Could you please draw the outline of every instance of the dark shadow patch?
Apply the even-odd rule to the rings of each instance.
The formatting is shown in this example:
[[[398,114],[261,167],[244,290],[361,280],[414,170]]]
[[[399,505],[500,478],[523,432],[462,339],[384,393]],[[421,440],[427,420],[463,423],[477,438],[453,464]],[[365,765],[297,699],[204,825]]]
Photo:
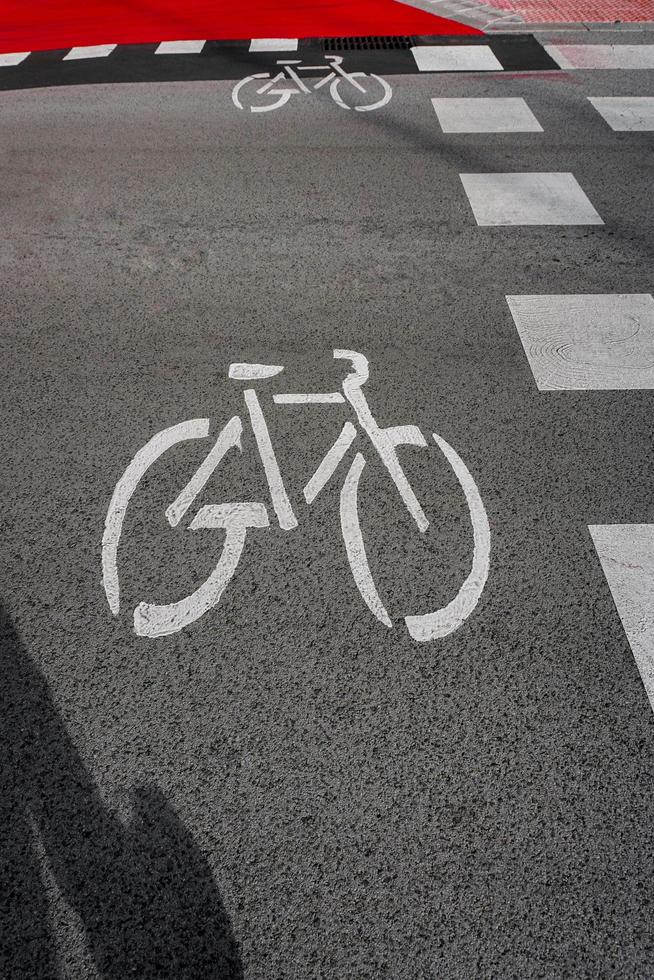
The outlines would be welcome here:
[[[7,612],[0,605],[0,673],[2,680],[0,703],[0,975],[4,978],[49,978],[59,976],[56,938],[51,932],[43,874],[35,839],[37,834],[58,888],[83,925],[87,947],[101,977],[121,980],[130,977],[187,980],[242,980],[243,973],[237,945],[209,864],[160,790],[152,785],[132,790],[133,817],[127,825],[105,806],[53,702],[47,682],[29,656]]]

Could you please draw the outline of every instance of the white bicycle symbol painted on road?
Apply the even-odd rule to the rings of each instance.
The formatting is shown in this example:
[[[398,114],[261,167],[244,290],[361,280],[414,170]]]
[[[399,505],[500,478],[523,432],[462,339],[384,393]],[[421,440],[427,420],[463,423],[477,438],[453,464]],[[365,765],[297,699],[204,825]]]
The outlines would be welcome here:
[[[430,524],[402,468],[396,449],[401,446],[428,447],[428,443],[417,425],[378,427],[362,389],[369,376],[368,360],[362,354],[348,350],[334,350],[333,357],[351,362],[351,371],[342,383],[342,392],[272,394],[275,405],[350,405],[359,427],[348,420],[302,491],[307,505],[311,504],[329,481],[357,437],[364,433],[386,468],[408,512],[422,533]],[[187,526],[189,530],[222,529],[225,533],[222,553],[210,577],[190,595],[168,604],[140,602],[133,612],[135,634],[152,638],[172,634],[195,622],[217,604],[237,569],[249,529],[269,528],[269,514],[264,502],[239,501],[202,506]],[[433,613],[403,616],[410,636],[417,641],[429,641],[451,634],[468,618],[477,605],[488,576],[490,553],[490,530],[487,515],[475,481],[461,458],[444,439],[434,433],[432,438],[449,463],[465,495],[472,527],[473,548],[470,572],[451,601]],[[132,496],[149,468],[170,448],[188,440],[208,438],[210,426],[208,417],[185,421],[159,432],[136,454],[115,487],[106,518],[102,547],[103,586],[112,614],[120,613],[118,552],[124,516]],[[355,584],[368,608],[383,625],[392,628],[392,621],[377,591],[366,555],[358,511],[358,486],[366,463],[362,452],[357,450],[345,476],[340,495],[340,523],[347,556]],[[299,526],[285,487],[257,392],[250,386],[243,392],[249,420],[270,492],[271,503],[280,529],[291,530]],[[230,448],[242,450],[243,421],[236,415],[226,423],[203,462],[165,512],[170,526],[178,526]],[[273,377],[284,371],[282,366],[234,362],[229,369],[229,378],[247,383]]]
[[[292,96],[299,93],[308,95],[327,85],[334,102],[343,109],[350,109],[341,96],[340,85],[347,83],[360,93],[374,99],[371,103],[353,106],[357,112],[371,111],[381,108],[391,100],[392,90],[388,82],[376,75],[363,72],[348,73],[341,67],[343,58],[335,55],[325,55],[328,65],[312,66],[304,65],[298,60],[278,60],[276,64],[283,68],[273,77],[268,73],[260,73],[244,78],[237,83],[232,92],[232,99],[238,109],[245,109],[241,95],[248,97],[250,111],[255,113],[271,111],[286,105]],[[327,71],[326,75],[310,87],[305,82],[298,73],[303,71]],[[274,102],[266,101],[261,104],[253,104],[256,96],[263,97],[268,100],[270,96],[276,97]],[[251,82],[256,84],[255,91],[251,91]],[[293,83],[293,87],[287,86],[289,80]],[[259,87],[258,83],[263,80],[267,80]]]

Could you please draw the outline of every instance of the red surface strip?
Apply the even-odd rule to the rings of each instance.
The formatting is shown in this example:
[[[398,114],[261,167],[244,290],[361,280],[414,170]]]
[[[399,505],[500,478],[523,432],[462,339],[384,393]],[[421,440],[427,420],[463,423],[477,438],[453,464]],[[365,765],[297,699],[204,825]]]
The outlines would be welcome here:
[[[259,0],[246,3],[221,0],[85,0],[0,0],[0,52],[11,52],[67,48],[75,46],[114,43],[142,43],[184,39],[213,40],[285,37],[291,38],[370,35],[457,34],[479,34],[474,29],[451,20],[438,17],[393,0]]]

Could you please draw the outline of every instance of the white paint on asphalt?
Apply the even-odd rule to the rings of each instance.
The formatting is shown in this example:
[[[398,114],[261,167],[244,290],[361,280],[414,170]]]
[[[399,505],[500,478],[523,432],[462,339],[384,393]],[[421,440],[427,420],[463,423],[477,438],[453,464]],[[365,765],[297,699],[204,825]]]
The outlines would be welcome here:
[[[29,51],[25,52],[20,52],[0,54],[0,67],[11,67],[19,64],[27,58],[32,52]]]
[[[84,61],[89,58],[108,58],[112,51],[115,51],[118,46],[117,44],[91,44],[76,48],[71,48],[69,52],[62,57],[62,61]]]
[[[117,555],[124,518],[128,504],[141,479],[152,464],[167,450],[181,441],[207,437],[209,430],[210,420],[206,418],[198,418],[183,422],[163,430],[150,439],[146,445],[137,452],[115,487],[108,509],[102,543],[102,559],[103,585],[109,606],[113,614],[117,615],[119,611],[119,583],[117,563]]]
[[[419,71],[430,72],[487,71],[503,71],[503,67],[488,45],[458,45],[446,46],[424,45],[410,48]]]
[[[482,226],[509,225],[602,225],[603,221],[589,200],[572,173],[475,173],[459,174],[478,225]]]
[[[114,51],[117,46],[116,44],[103,44],[105,45],[83,46],[73,47],[64,57],[62,60],[82,60],[107,57]]]
[[[543,132],[542,127],[523,98],[432,98],[431,101],[443,132],[448,133],[500,133]]]
[[[283,371],[285,367],[278,365],[271,365],[235,362],[230,365],[228,371],[228,378],[236,380],[259,380],[269,378],[277,375]]]
[[[565,44],[561,45],[545,44],[544,47],[547,52],[560,67],[567,70],[588,69],[654,69],[654,45],[648,44],[637,45],[623,44]]]
[[[306,503],[311,504],[332,476],[358,433],[355,427],[349,420],[344,425],[338,437],[323,459],[303,490]]]
[[[263,504],[239,502],[220,505],[208,505],[202,508],[190,525],[190,530],[223,528],[226,532],[222,553],[216,567],[207,580],[189,596],[170,604],[140,603],[134,611],[134,630],[137,635],[152,638],[173,634],[194,622],[217,604],[234,574],[244,546],[248,527],[267,527],[269,523],[266,509]]]
[[[589,101],[614,131],[635,131],[650,132],[654,131],[654,97],[644,96],[640,97],[589,97]]]
[[[261,38],[259,39],[252,39],[249,48],[250,52],[272,52],[297,51],[298,47],[298,39],[284,38]]]
[[[473,533],[473,556],[471,570],[454,599],[443,608],[435,612],[419,616],[405,616],[405,623],[412,638],[420,642],[424,642],[444,637],[457,630],[476,608],[486,583],[490,566],[491,535],[487,514],[477,486],[470,472],[460,457],[446,441],[434,433],[433,438],[451,465],[464,492],[470,515]]]
[[[630,645],[651,705],[654,710],[654,525],[650,524],[635,525],[602,525],[588,526],[619,615]]]
[[[285,530],[294,529],[298,524],[285,489],[265,419],[255,389],[245,389],[244,395],[257,445],[269,486],[273,505],[280,527]]]
[[[377,591],[368,563],[358,515],[358,483],[366,462],[361,453],[357,453],[350,467],[341,492],[340,503],[340,511],[341,527],[347,555],[354,580],[361,595],[369,609],[380,622],[388,627],[392,627],[392,622]]]
[[[326,393],[281,393],[273,395],[273,401],[277,404],[337,404],[344,403],[345,400],[339,392],[328,392]]]
[[[223,458],[230,448],[237,448],[241,451],[242,422],[238,416],[234,416],[223,428],[215,444],[203,462],[172,504],[166,509],[166,516],[172,528],[177,526],[204,487],[211,476]]]
[[[177,41],[167,41],[160,43],[155,51],[156,55],[177,54],[194,54],[201,53],[207,40],[179,40]]]
[[[368,75],[364,72],[347,72],[342,68],[343,57],[335,55],[325,55],[325,64],[320,66],[304,65],[299,61],[278,60],[277,65],[282,69],[275,75],[265,72],[247,76],[237,82],[232,91],[232,101],[239,110],[244,110],[249,102],[249,110],[254,113],[274,111],[286,105],[293,95],[309,95],[327,85],[330,95],[340,108],[362,112],[373,111],[386,105],[392,97],[392,88],[386,80],[374,74]],[[339,86],[344,83],[366,97],[371,97],[374,101],[351,106],[343,99]],[[301,76],[300,72],[324,70],[326,75],[309,86]],[[292,81],[294,87],[289,87],[288,78]],[[270,96],[274,96],[274,101],[270,102]]]
[[[186,627],[216,605],[236,569],[249,528],[270,526],[264,503],[245,501],[205,505],[190,523],[189,530],[223,528],[226,532],[222,555],[211,576],[191,595],[169,604],[139,603],[134,612],[134,629],[138,635],[152,637],[168,635]],[[273,399],[280,405],[350,405],[361,428],[384,464],[418,530],[424,532],[430,524],[404,471],[396,449],[401,446],[428,447],[420,428],[410,424],[382,427],[378,426],[362,389],[369,377],[368,358],[354,350],[334,349],[333,358],[349,361],[350,369],[342,383],[342,393],[282,393]],[[448,443],[436,434],[432,436],[451,466],[465,494],[473,530],[472,570],[451,602],[433,613],[404,617],[407,628],[414,640],[425,641],[446,636],[459,627],[475,608],[487,579],[490,550],[490,528],[478,489],[464,463]],[[184,440],[207,437],[209,429],[208,419],[195,419],[159,432],[137,453],[118,482],[109,506],[102,546],[103,584],[112,613],[119,612],[118,550],[126,508],[142,477],[167,449]],[[341,529],[354,580],[364,601],[379,621],[391,628],[392,622],[377,592],[367,560],[358,514],[358,484],[365,465],[364,455],[358,451],[345,478],[341,494]],[[242,392],[280,528],[290,530],[298,525],[284,484],[261,405],[254,387]],[[165,513],[171,527],[177,527],[231,448],[242,451],[242,420],[234,415],[224,426],[212,448]],[[357,427],[348,420],[303,490],[305,501],[311,504],[332,477],[358,434]],[[277,375],[284,367],[234,362],[229,373],[238,380],[260,374],[263,378]]]
[[[513,295],[506,298],[533,375],[539,390],[607,390],[654,389],[654,299],[651,294],[620,294],[574,295]]]

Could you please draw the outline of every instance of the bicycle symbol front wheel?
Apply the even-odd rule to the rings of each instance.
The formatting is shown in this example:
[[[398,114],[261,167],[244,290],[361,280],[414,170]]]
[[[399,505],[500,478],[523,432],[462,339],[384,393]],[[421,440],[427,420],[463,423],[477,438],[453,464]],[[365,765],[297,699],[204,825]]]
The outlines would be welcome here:
[[[473,612],[481,596],[489,573],[490,553],[490,527],[482,499],[473,477],[463,461],[450,444],[434,432],[433,439],[452,469],[466,500],[472,530],[473,546],[469,573],[452,600],[441,608],[429,613],[403,616],[404,622],[411,637],[419,643],[445,637],[457,630]],[[359,482],[365,466],[365,459],[359,451],[353,460],[342,489],[340,506],[341,528],[350,567],[359,592],[373,615],[385,626],[392,627],[392,621],[378,593],[368,562],[360,524],[358,497]]]
[[[376,75],[363,72],[353,72],[346,76],[338,75],[330,85],[330,92],[331,96],[338,106],[344,109],[349,109],[353,108],[357,111],[371,111],[381,108],[390,101],[392,94],[392,89],[386,80]],[[364,80],[364,90],[367,98],[376,98],[376,101],[366,104],[350,106],[343,100],[339,90],[339,85],[344,81],[348,81],[352,79]]]

